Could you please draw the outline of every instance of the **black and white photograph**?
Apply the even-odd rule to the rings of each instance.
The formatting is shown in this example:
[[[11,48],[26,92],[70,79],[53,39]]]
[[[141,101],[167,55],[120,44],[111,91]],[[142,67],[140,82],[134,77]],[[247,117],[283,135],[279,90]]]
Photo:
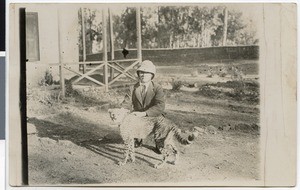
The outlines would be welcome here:
[[[265,38],[265,6],[261,4],[224,3],[172,4],[61,4],[29,3],[29,4],[10,4],[10,27],[17,32],[10,37],[10,47],[20,47],[20,59],[14,58],[16,54],[10,53],[10,61],[18,62],[17,66],[20,77],[20,138],[14,142],[22,145],[19,149],[19,162],[11,158],[10,165],[19,166],[18,178],[14,172],[10,172],[11,184],[15,185],[22,184],[33,186],[218,186],[264,186],[266,165],[262,154],[267,145],[263,146],[262,132],[265,124],[262,120],[263,108],[266,104],[262,98],[261,92],[265,90],[262,73],[267,68],[261,64],[269,52],[263,51],[261,44],[268,45]],[[274,5],[274,9],[282,11],[280,4]],[[10,129],[10,134],[14,134],[18,129]],[[12,20],[20,25],[13,27]],[[15,68],[12,64],[10,72]]]

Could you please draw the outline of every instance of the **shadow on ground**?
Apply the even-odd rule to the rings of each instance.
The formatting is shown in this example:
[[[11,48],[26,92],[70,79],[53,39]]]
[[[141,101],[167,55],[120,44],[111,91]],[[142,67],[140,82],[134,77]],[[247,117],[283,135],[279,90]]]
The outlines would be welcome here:
[[[123,154],[125,150],[123,145],[123,141],[120,135],[118,130],[111,129],[106,125],[97,125],[84,120],[73,119],[74,116],[68,115],[68,122],[63,124],[61,124],[51,121],[43,119],[39,119],[34,117],[28,119],[28,123],[33,124],[36,128],[37,136],[41,138],[49,138],[58,142],[58,141],[65,140],[70,141],[78,146],[83,147],[95,153],[113,161],[117,163],[123,159]],[[159,160],[159,159],[150,156],[143,153],[139,151],[136,151],[136,159],[140,160],[147,163],[152,166],[152,163],[142,157],[147,157],[152,159]],[[143,146],[148,149],[153,150],[153,147],[147,145]],[[67,117],[61,113],[58,117],[62,118],[63,117]],[[73,124],[67,124],[69,122],[73,122]]]

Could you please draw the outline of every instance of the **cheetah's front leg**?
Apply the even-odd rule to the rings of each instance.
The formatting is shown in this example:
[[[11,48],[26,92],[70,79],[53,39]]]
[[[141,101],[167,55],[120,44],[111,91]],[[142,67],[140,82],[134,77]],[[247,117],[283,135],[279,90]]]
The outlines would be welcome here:
[[[130,140],[129,149],[129,154],[131,161],[131,162],[135,162],[135,152],[134,143],[134,139],[132,139]]]
[[[122,166],[126,164],[128,160],[129,156],[129,151],[126,149],[124,153],[125,157],[123,161],[119,161],[118,164],[118,165]]]
[[[177,148],[174,146],[173,147],[174,161],[172,163],[173,165],[177,165],[175,164],[178,163],[179,156],[179,152]]]
[[[158,169],[163,167],[165,164],[167,160],[168,155],[166,153],[163,149],[161,152],[162,152],[163,157],[161,161],[161,163],[156,164],[155,163],[154,168]]]
[[[121,166],[126,164],[129,159],[130,158],[133,163],[135,161],[134,150],[134,143],[133,138],[132,140],[126,141],[125,142],[125,150],[124,154],[125,156],[124,160],[119,162],[119,163],[117,164]]]

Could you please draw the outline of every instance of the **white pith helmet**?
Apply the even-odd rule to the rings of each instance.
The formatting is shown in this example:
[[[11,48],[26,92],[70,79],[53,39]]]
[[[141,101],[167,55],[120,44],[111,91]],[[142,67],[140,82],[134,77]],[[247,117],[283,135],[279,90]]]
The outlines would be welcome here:
[[[148,60],[144,60],[141,64],[139,68],[137,70],[137,74],[139,70],[140,71],[151,73],[153,74],[153,78],[156,73],[156,68],[154,64],[150,61]]]

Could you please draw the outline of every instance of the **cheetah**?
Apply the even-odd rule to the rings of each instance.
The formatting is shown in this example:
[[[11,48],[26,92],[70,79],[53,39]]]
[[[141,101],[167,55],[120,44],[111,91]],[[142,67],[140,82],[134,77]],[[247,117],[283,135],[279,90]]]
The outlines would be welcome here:
[[[160,168],[167,163],[168,159],[172,156],[174,156],[174,160],[171,163],[175,165],[177,160],[179,156],[179,152],[175,144],[175,139],[179,142],[184,145],[190,145],[195,139],[199,133],[196,126],[190,135],[184,134],[172,121],[168,119],[163,116],[155,117],[140,117],[130,114],[129,110],[122,108],[116,108],[114,109],[110,109],[108,110],[110,117],[114,123],[118,124],[120,130],[120,134],[124,142],[125,148],[125,157],[123,161],[119,162],[119,165],[125,165],[129,160],[133,162],[135,161],[134,138],[139,138],[143,139],[150,135],[150,134],[154,134],[154,139],[157,147],[162,154],[162,158],[160,163],[154,165],[155,168]]]

